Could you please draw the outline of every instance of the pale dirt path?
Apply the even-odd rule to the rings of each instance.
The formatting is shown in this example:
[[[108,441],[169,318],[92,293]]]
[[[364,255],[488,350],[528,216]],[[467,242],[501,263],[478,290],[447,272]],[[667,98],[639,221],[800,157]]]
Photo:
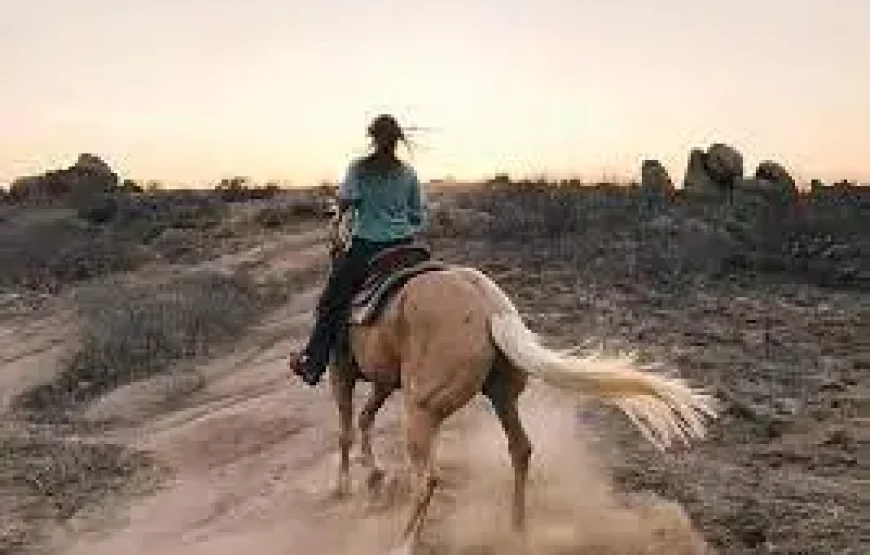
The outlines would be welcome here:
[[[330,498],[337,457],[335,406],[325,383],[315,390],[300,386],[286,369],[284,359],[306,333],[316,289],[300,295],[256,327],[232,354],[200,368],[208,383],[180,408],[115,433],[132,446],[152,450],[176,472],[173,478],[155,495],[134,501],[130,509],[110,510],[96,526],[92,519],[75,522],[55,535],[54,552],[66,555],[321,554],[378,554],[388,552],[401,524],[401,513],[394,509],[379,510],[369,507],[355,466],[355,494],[345,502]],[[502,432],[480,398],[450,421],[441,436],[437,461],[447,482],[435,499],[427,534],[432,553],[697,553],[680,507],[656,502],[630,510],[617,506],[602,472],[586,448],[595,442],[590,430],[577,430],[573,405],[534,390],[524,398],[523,413],[537,449],[530,496],[533,523],[529,550],[514,550],[508,536],[507,503],[511,474]],[[323,251],[313,235],[279,240],[231,259],[258,271],[286,271],[322,261]],[[389,401],[376,423],[375,448],[389,474],[396,475],[404,468],[399,394]]]

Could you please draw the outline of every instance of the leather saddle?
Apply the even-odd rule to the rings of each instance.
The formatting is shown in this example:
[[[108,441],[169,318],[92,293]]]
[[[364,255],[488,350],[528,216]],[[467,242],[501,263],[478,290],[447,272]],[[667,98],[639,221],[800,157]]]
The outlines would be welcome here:
[[[432,259],[431,251],[428,246],[418,243],[412,243],[393,247],[382,251],[371,260],[367,266],[365,279],[362,285],[354,294],[351,304],[348,324],[362,325],[374,322],[381,314],[390,301],[406,282],[415,276],[428,272],[442,270],[448,267],[446,263]]]

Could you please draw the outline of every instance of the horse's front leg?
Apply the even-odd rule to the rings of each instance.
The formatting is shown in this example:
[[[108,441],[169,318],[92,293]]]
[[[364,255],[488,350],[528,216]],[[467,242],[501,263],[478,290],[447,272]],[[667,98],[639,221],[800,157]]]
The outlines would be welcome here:
[[[373,494],[378,493],[382,485],[384,477],[383,471],[377,466],[373,452],[371,435],[374,422],[377,413],[396,388],[392,385],[374,381],[372,385],[372,391],[365,405],[360,414],[358,423],[361,439],[361,463],[368,473],[367,479],[369,492]]]
[[[339,363],[330,368],[330,381],[338,409],[340,426],[339,435],[340,460],[338,478],[335,493],[336,497],[346,497],[350,492],[351,483],[350,474],[350,452],[354,441],[353,416],[353,397],[356,380],[348,369]]]

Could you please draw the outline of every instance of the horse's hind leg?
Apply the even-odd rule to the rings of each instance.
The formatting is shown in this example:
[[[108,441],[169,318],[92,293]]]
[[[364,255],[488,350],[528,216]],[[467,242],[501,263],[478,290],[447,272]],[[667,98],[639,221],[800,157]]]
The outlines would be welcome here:
[[[338,478],[334,494],[338,497],[344,497],[350,493],[350,453],[353,443],[353,395],[355,384],[355,379],[351,377],[344,367],[338,365],[330,368],[330,380],[334,396],[338,407],[340,426],[339,436],[340,458]]]
[[[514,472],[514,491],[512,511],[512,521],[515,530],[521,530],[525,527],[526,513],[526,490],[532,446],[519,416],[518,399],[525,386],[526,379],[524,375],[506,365],[500,365],[492,371],[484,387],[484,393],[490,400],[504,430],[508,443],[508,447]]]
[[[368,473],[368,485],[370,492],[376,493],[382,484],[384,476],[383,471],[376,466],[371,440],[371,432],[376,415],[386,401],[395,390],[394,386],[373,381],[371,393],[359,416],[358,424],[360,432],[361,448],[361,463]]]
[[[406,422],[407,446],[412,472],[412,490],[413,494],[409,517],[402,537],[404,550],[411,550],[416,544],[419,537],[420,531],[437,484],[433,466],[433,446],[436,434],[442,418],[425,409],[412,400],[406,400]]]

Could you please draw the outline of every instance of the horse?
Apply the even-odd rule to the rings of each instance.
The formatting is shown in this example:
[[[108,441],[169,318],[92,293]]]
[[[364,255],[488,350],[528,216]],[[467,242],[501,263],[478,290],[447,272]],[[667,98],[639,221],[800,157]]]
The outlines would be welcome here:
[[[445,264],[410,276],[385,295],[380,313],[366,322],[348,320],[329,370],[329,381],[338,409],[340,454],[336,494],[347,495],[350,487],[350,454],[354,441],[353,395],[357,380],[371,381],[371,392],[357,420],[361,446],[361,460],[370,490],[376,490],[384,476],[373,456],[371,432],[377,412],[397,389],[403,392],[406,451],[411,471],[411,505],[395,553],[412,553],[438,482],[432,448],[442,423],[480,393],[488,398],[506,436],[513,473],[512,528],[521,534],[526,520],[526,488],[533,445],[524,428],[517,403],[531,378],[576,395],[590,395],[617,407],[651,444],[662,451],[677,440],[687,445],[706,436],[706,422],[718,416],[714,396],[689,386],[684,380],[653,371],[653,365],[640,365],[633,355],[612,356],[597,351],[580,357],[577,349],[559,350],[549,348],[528,328],[512,300],[489,276],[472,267]],[[349,247],[351,219],[336,213],[331,221],[329,238],[331,257],[340,256]]]

